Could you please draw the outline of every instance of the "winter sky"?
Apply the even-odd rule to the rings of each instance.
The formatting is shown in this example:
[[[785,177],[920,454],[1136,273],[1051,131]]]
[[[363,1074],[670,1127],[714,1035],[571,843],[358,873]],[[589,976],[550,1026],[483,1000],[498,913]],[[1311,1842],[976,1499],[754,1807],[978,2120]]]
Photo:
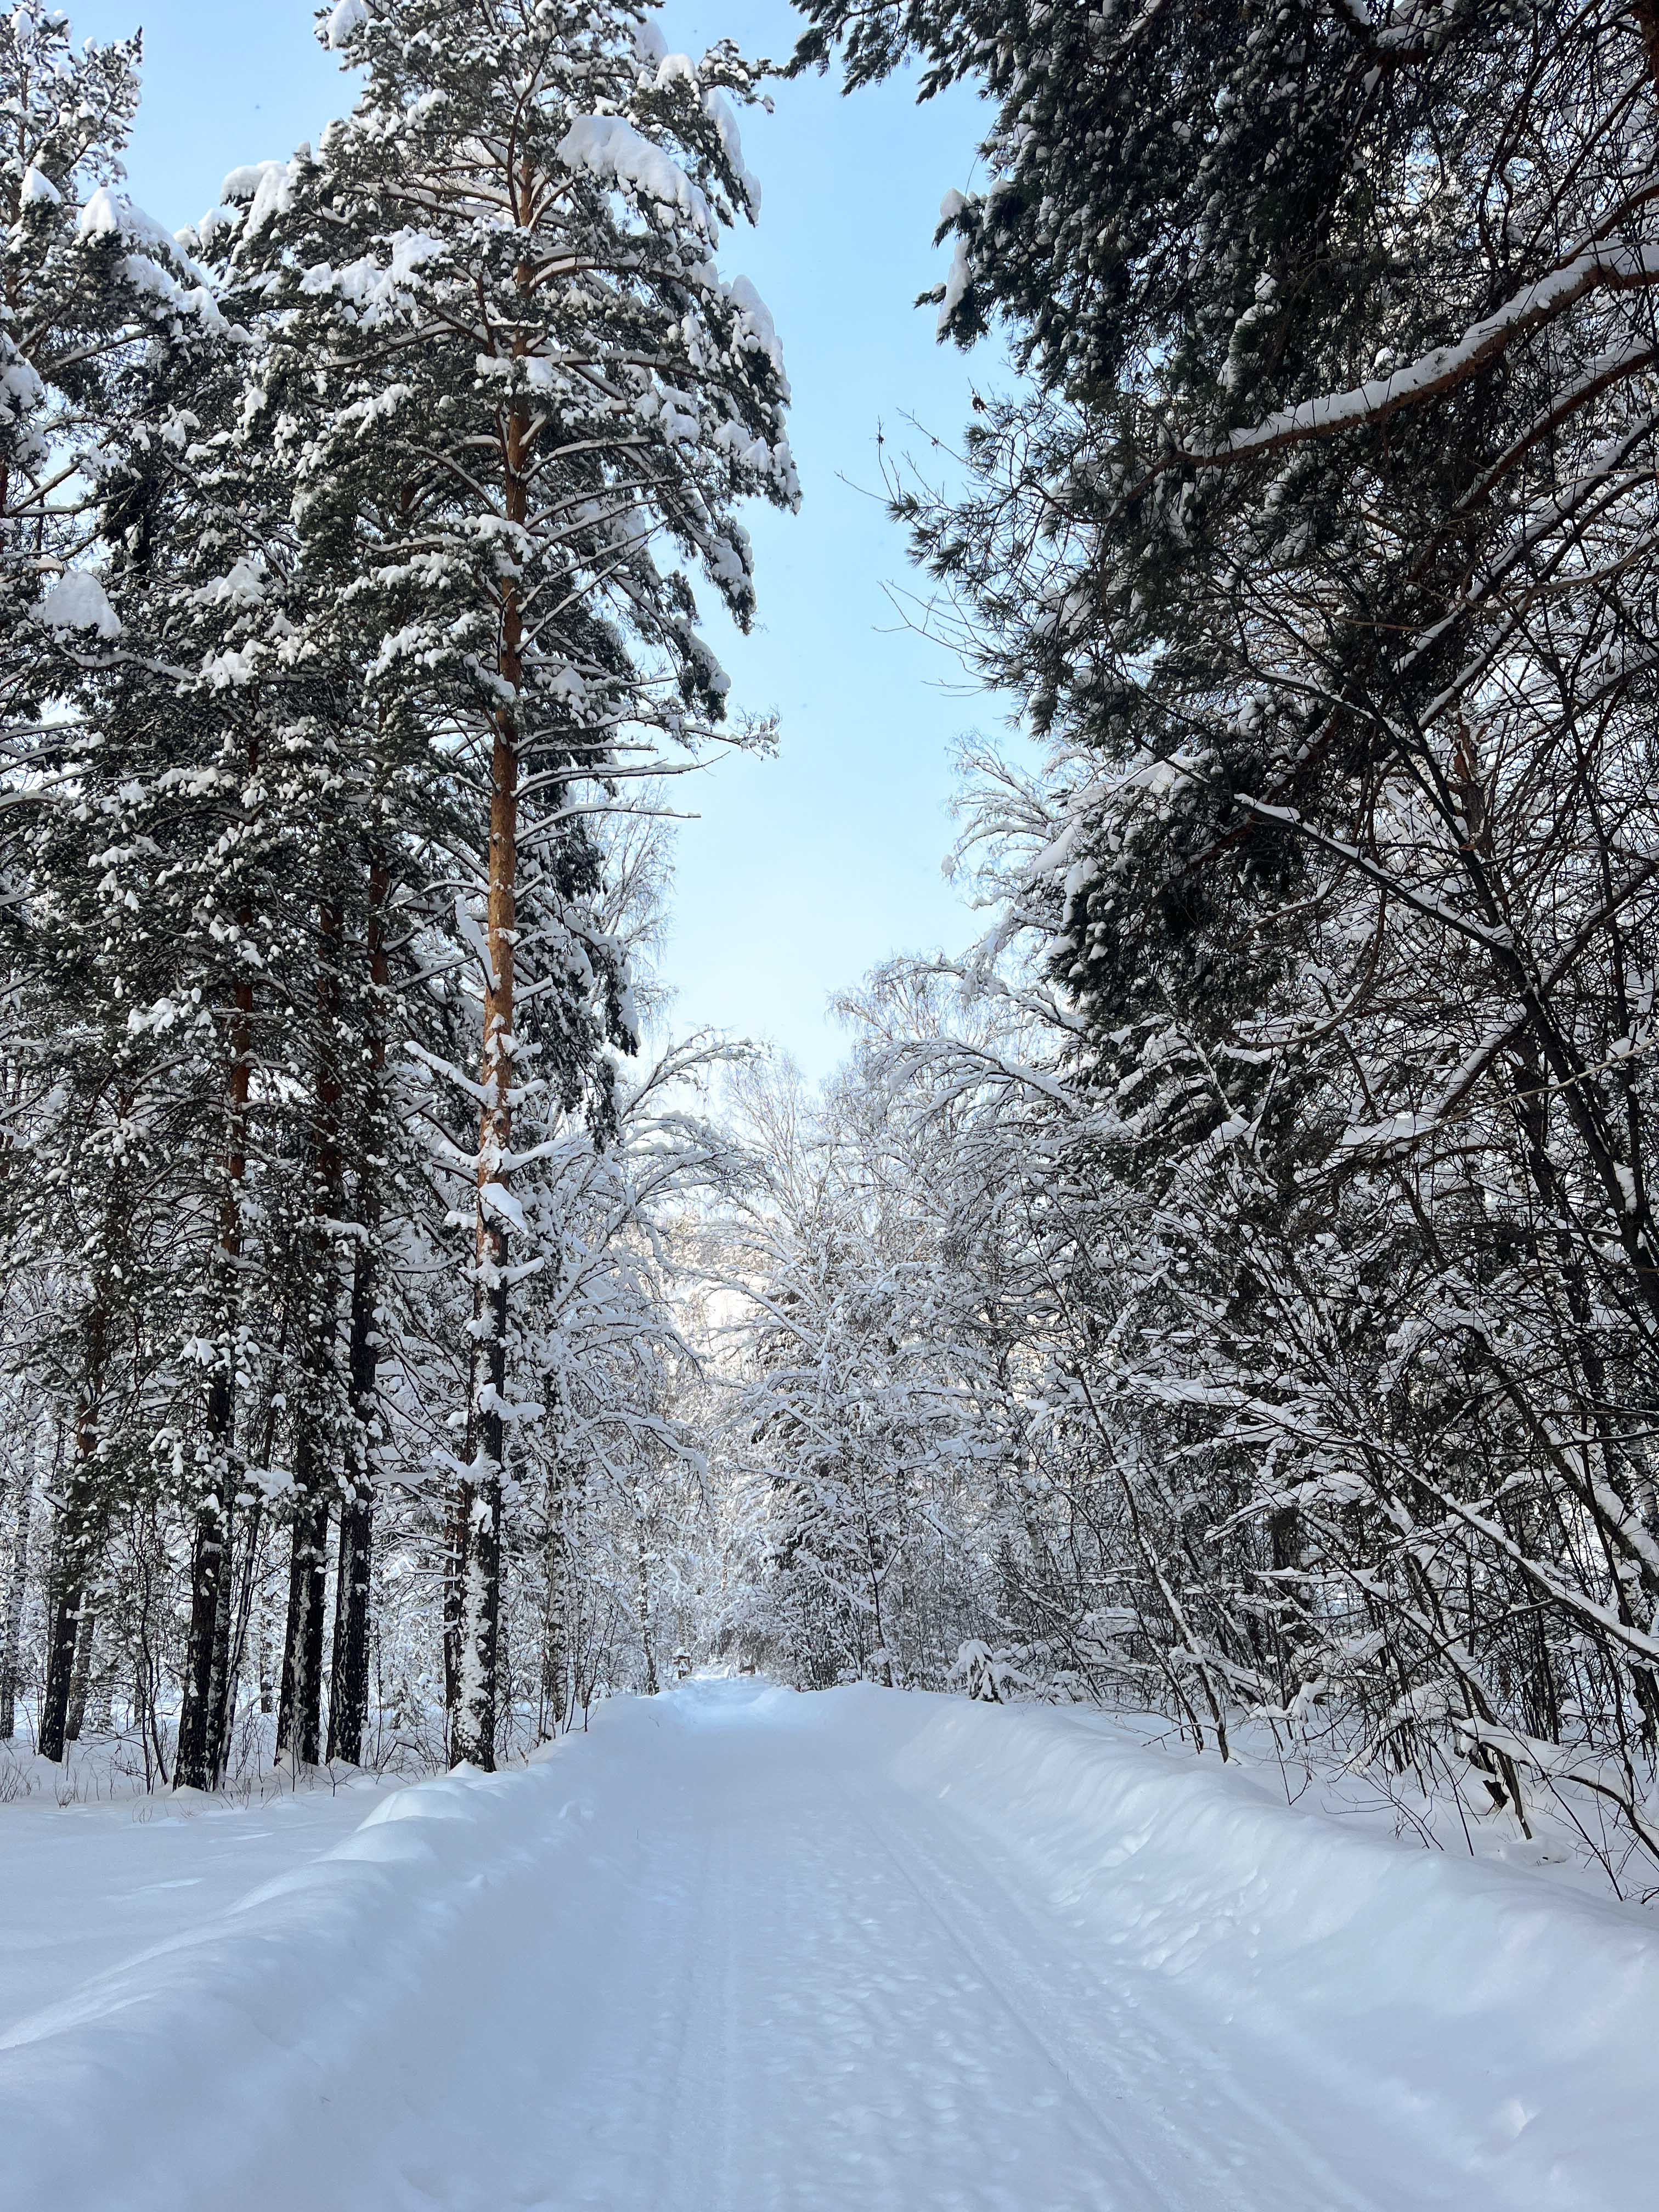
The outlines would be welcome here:
[[[763,626],[750,640],[710,631],[732,676],[738,706],[780,714],[782,749],[774,760],[734,758],[674,787],[674,803],[700,816],[681,830],[667,975],[677,991],[676,1027],[709,1025],[775,1042],[814,1075],[827,1072],[843,1048],[827,1000],[887,954],[964,943],[974,922],[940,872],[952,840],[953,741],[990,717],[947,655],[904,628],[884,586],[911,583],[902,541],[879,504],[878,428],[896,449],[928,455],[927,431],[955,441],[969,408],[970,363],[933,343],[932,312],[911,302],[945,272],[932,238],[942,194],[968,180],[975,133],[975,102],[965,94],[911,112],[909,88],[896,84],[849,100],[817,78],[775,88],[776,113],[744,117],[744,154],[765,194],[761,226],[727,239],[722,264],[749,275],[775,312],[795,395],[793,434],[806,497],[799,517],[753,513]],[[348,96],[334,62],[313,42],[309,0],[64,0],[78,34],[106,37],[145,29],[145,105],[128,164],[134,198],[175,228],[212,205],[225,172],[313,138]],[[671,46],[696,52],[725,35],[755,54],[786,54],[799,26],[786,0],[670,0],[661,21]]]

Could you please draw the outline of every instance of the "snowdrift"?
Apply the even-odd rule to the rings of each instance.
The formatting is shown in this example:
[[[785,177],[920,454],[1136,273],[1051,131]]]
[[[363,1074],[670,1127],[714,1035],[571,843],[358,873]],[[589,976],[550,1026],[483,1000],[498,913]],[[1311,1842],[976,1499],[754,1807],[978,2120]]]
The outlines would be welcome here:
[[[882,1726],[891,1772],[908,1789],[945,1802],[1022,1860],[1111,1972],[1148,1974],[1187,1993],[1194,2008],[1279,2046],[1285,2081],[1322,2085],[1341,2101],[1382,2109],[1399,2130],[1432,2137],[1470,2177],[1469,2212],[1488,2206],[1613,2208],[1653,2202],[1659,2128],[1651,2086],[1659,2038],[1659,1929],[1641,1910],[1556,1887],[1545,1877],[1364,1833],[1329,1815],[1290,1808],[1241,1771],[1146,1747],[1097,1716],[910,1697]],[[835,1697],[879,1703],[888,1692],[853,1691]]]
[[[97,1977],[68,1998],[0,2033],[0,2205],[12,2212],[129,2212],[235,2200],[214,2196],[213,2177],[233,2172],[262,2144],[278,2155],[283,2127],[305,2124],[305,2106],[348,2093],[346,2069],[392,2002],[410,1995],[477,1893],[547,1851],[568,1796],[550,1765],[494,1777],[464,1769],[381,1798],[360,1827],[318,1858],[256,1889],[233,1909]],[[11,1911],[27,1912],[27,1896],[13,1896]]]

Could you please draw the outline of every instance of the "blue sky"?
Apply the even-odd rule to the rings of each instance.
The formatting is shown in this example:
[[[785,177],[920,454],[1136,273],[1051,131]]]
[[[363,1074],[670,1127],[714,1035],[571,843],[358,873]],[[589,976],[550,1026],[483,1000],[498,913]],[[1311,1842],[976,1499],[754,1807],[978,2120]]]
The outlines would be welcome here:
[[[991,704],[967,696],[954,661],[903,627],[884,587],[911,583],[902,542],[880,507],[878,439],[925,457],[932,449],[906,416],[953,441],[969,410],[972,377],[991,368],[933,343],[932,313],[910,303],[944,272],[931,240],[943,192],[968,181],[976,134],[975,102],[963,94],[916,108],[902,83],[843,99],[829,80],[775,87],[776,113],[744,117],[745,155],[764,191],[761,226],[726,240],[723,265],[750,276],[774,310],[795,394],[793,432],[805,497],[798,518],[752,514],[763,620],[748,641],[714,629],[741,707],[779,713],[782,749],[771,761],[732,758],[673,789],[701,817],[680,830],[673,927],[664,965],[678,995],[676,1026],[710,1024],[780,1044],[812,1076],[827,1072],[842,1048],[826,1001],[889,953],[963,944],[974,921],[944,880],[955,738],[993,720]],[[173,227],[206,210],[232,166],[288,152],[343,106],[347,86],[313,38],[307,0],[66,0],[77,34],[106,37],[145,29],[145,106],[128,164],[135,198]],[[792,47],[797,22],[785,0],[671,0],[659,20],[671,45],[696,52],[723,35],[773,58]]]

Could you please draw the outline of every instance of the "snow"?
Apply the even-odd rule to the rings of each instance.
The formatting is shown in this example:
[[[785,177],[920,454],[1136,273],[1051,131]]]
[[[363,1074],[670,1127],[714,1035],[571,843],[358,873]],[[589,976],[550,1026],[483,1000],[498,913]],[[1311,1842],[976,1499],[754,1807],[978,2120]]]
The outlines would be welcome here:
[[[344,46],[354,33],[369,20],[369,11],[364,0],[339,0],[328,18],[323,32],[324,44],[331,50],[337,50]]]
[[[70,570],[63,574],[29,611],[31,621],[54,631],[93,630],[101,638],[110,641],[120,634],[121,624],[99,580],[87,570]]]
[[[636,54],[642,64],[653,68],[665,57],[667,51],[666,43],[660,27],[647,17],[630,26]]]
[[[135,1827],[125,1813],[4,1814],[0,1859],[30,1929],[58,1951],[0,1954],[0,2203],[75,2212],[222,2208],[606,2208],[606,2212],[1405,2212],[1421,2206],[1587,2209],[1646,2201],[1646,2070],[1659,2019],[1659,1933],[1636,1911],[1553,1888],[1533,1875],[1431,1853],[1278,1802],[1248,1775],[1158,1751],[1097,1717],[858,1688],[803,1696],[757,1683],[708,1681],[600,1709],[592,1731],[495,1778],[466,1771],[383,1796],[348,1833],[355,1794]],[[71,1990],[74,1974],[138,1942],[151,1946]],[[232,1904],[237,1876],[264,1885]]]
[[[337,269],[320,263],[305,270],[301,289],[313,297],[337,293],[370,322],[392,310],[406,297],[413,277],[430,263],[442,258],[447,250],[443,240],[405,227],[389,235],[389,258],[385,264],[372,252]],[[256,198],[247,222],[251,232],[278,205],[267,183]],[[408,396],[408,386],[399,383],[387,386],[374,403],[380,412],[390,413]],[[285,178],[281,190],[289,189]]]
[[[711,230],[709,212],[703,195],[668,155],[620,117],[592,115],[576,118],[557,148],[557,157],[568,169],[586,169],[604,182],[634,190],[646,198],[673,208],[706,235]]]
[[[521,1203],[504,1185],[492,1180],[479,1185],[479,1202],[484,1212],[498,1218],[523,1237],[529,1233]]]
[[[237,1904],[254,1888],[317,1856],[355,1831],[382,1794],[403,1785],[354,1775],[341,1787],[281,1791],[254,1805],[181,1796],[133,1795],[126,1778],[86,1771],[94,1762],[75,1759],[69,1773],[43,1759],[8,1751],[3,1767],[9,1784],[23,1778],[33,1793],[0,1807],[0,1866],[15,1908],[0,1920],[0,2038],[118,1960],[146,1952]],[[53,1788],[76,1790],[80,1800],[59,1808]]]
[[[750,221],[758,221],[762,206],[762,188],[758,179],[745,165],[738,122],[731,106],[718,91],[712,90],[704,95],[703,104],[720,140],[722,149],[744,197]]]
[[[1455,343],[1435,348],[1420,358],[1347,391],[1304,401],[1213,443],[1192,447],[1188,459],[1211,460],[1255,453],[1379,418],[1430,394],[1447,390],[1479,372],[1515,340],[1558,316],[1587,294],[1605,286],[1620,289],[1645,286],[1659,278],[1659,249],[1602,240],[1586,248],[1564,264],[1517,291],[1493,313],[1472,325]]]
[[[40,404],[45,396],[45,386],[32,364],[21,358],[13,357],[0,373],[0,392],[9,407],[27,408]]]
[[[726,286],[726,295],[736,311],[735,331],[738,345],[744,351],[758,351],[766,358],[787,392],[781,346],[770,311],[751,281],[738,274]]]
[[[220,187],[221,204],[229,205],[252,201],[270,173],[284,173],[288,166],[284,161],[271,160],[237,167],[228,173]]]
[[[104,185],[94,191],[78,214],[77,234],[83,241],[106,236],[145,250],[125,254],[121,268],[131,284],[180,313],[195,317],[205,326],[222,334],[229,330],[214,300],[210,276],[191,259],[176,237],[131,200]],[[173,271],[174,265],[194,281],[190,287],[182,286]]]
[[[129,198],[105,186],[97,187],[82,209],[77,220],[77,235],[83,240],[112,235],[125,242],[154,249],[177,263],[201,283],[208,281],[206,272],[194,265],[182,250],[175,235]]]
[[[293,204],[294,190],[306,164],[298,155],[289,162],[268,161],[261,164],[258,181],[251,198],[244,226],[243,237],[251,241],[274,216],[288,212]]]
[[[223,577],[216,578],[187,594],[187,604],[204,607],[228,606],[234,607],[254,606],[264,602],[265,589],[258,561],[245,556],[235,561]]]

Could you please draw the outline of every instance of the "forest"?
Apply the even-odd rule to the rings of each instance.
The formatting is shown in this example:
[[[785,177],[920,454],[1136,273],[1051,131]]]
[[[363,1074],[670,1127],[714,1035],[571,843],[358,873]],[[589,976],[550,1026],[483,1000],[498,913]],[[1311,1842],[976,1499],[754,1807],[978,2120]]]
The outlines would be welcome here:
[[[1248,1741],[1367,1778],[1392,1801],[1565,1826],[1630,1894],[1659,1890],[1659,0],[799,0],[793,54],[671,53],[653,7],[623,0],[343,0],[318,16],[350,112],[290,159],[234,170],[193,229],[166,232],[124,190],[140,45],[82,43],[55,7],[15,0],[0,36],[0,1735],[53,1763],[95,1737],[139,1788],[216,1791],[271,1768],[496,1769],[584,1722],[597,1702],[702,1668],[1158,1715],[1211,1759]],[[726,243],[759,210],[738,118],[806,71],[984,95],[976,181],[941,210],[939,339],[1003,366],[932,471],[895,460],[885,487],[915,619],[981,690],[988,728],[960,766],[961,943],[848,981],[845,1065],[822,1087],[740,1037],[678,1031],[655,960],[671,917],[676,779],[790,732],[737,697],[699,625],[764,608],[744,512],[798,504],[782,337]]]

